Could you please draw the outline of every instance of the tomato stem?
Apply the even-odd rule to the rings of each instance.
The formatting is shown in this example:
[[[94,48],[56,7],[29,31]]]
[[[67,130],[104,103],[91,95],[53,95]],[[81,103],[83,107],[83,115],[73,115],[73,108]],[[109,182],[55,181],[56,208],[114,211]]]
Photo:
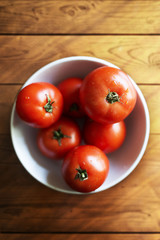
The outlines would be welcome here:
[[[44,110],[45,108],[46,112],[52,113],[53,109],[52,103],[53,104],[54,102],[55,101],[51,102],[51,100],[48,94],[46,94],[47,100],[47,102],[45,106],[44,105]]]
[[[70,107],[70,112],[74,111],[78,111],[79,109],[79,105],[76,103],[72,103],[72,105]]]
[[[106,100],[109,101],[107,102],[111,104],[116,102],[120,102],[120,98],[119,95],[115,92],[110,92],[110,90],[108,90],[109,92],[106,97]]]
[[[88,179],[88,175],[86,170],[82,170],[80,167],[76,169],[78,171],[76,175],[75,174],[75,179],[79,179],[81,181],[87,180]]]
[[[61,145],[61,139],[64,138],[70,138],[72,137],[64,134],[63,134],[60,128],[58,128],[58,130],[53,131],[53,139],[57,140],[59,145],[60,147]]]

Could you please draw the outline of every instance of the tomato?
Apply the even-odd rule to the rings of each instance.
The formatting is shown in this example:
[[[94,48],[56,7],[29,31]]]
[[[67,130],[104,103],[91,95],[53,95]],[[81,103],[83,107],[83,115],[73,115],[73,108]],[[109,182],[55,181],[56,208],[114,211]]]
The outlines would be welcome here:
[[[64,99],[64,114],[67,114],[68,116],[75,117],[81,117],[85,114],[84,113],[81,107],[79,96],[79,91],[82,84],[82,79],[73,77],[75,78],[69,78],[61,82],[58,86],[58,87],[62,94]]]
[[[49,127],[50,128],[41,129],[38,134],[37,139],[37,143],[39,148],[42,153],[43,154],[49,158],[54,159],[58,159],[62,157],[69,151],[73,148],[79,145],[81,140],[81,137],[79,128],[75,122],[68,118],[64,117],[61,118],[61,119]]]
[[[44,128],[49,126],[58,120],[61,115],[63,108],[63,99],[62,95],[58,89],[53,85],[49,83],[45,82],[39,82],[37,83],[33,83],[23,88],[19,93],[17,97],[16,106],[16,110],[20,118],[26,122],[28,124],[33,127],[38,128]]]
[[[136,91],[129,78],[128,75],[119,69],[115,68],[109,67],[104,66],[96,69],[86,76],[82,84],[80,91],[80,100],[84,110],[89,117],[95,121],[104,124],[109,123],[113,123],[118,122],[124,119],[130,114],[134,107],[136,103]]]
[[[98,148],[94,146],[89,145],[85,145],[83,146],[79,146],[70,151],[66,156],[63,162],[62,167],[62,174],[65,180],[70,187],[75,190],[81,192],[89,192],[93,191],[101,186],[105,180],[108,174],[109,168],[109,161],[106,155]]]
[[[125,139],[126,133],[126,127],[124,121],[112,124],[101,124],[89,119],[88,119],[85,124],[84,127],[84,139],[87,144],[94,145],[102,150],[106,153],[110,153],[118,149],[123,143]]]

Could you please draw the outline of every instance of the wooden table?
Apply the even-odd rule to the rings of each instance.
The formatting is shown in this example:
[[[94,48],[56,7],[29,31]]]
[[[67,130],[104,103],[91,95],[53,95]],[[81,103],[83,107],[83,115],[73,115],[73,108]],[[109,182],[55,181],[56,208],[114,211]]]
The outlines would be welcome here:
[[[115,1],[105,0],[81,0],[77,1],[69,0],[0,0],[0,124],[0,240],[7,240],[54,240],[63,240],[92,239],[122,240],[149,239],[156,240],[160,239],[160,35],[160,1],[148,0],[119,0]],[[50,189],[44,186],[31,177],[23,167],[16,156],[11,143],[9,122],[12,105],[18,91],[26,80],[39,68],[50,62],[63,57],[80,55],[93,56],[107,60],[119,66],[133,78],[143,92],[149,108],[151,124],[149,144],[145,153],[138,167],[124,181],[112,188],[97,194],[81,196],[64,194]]]

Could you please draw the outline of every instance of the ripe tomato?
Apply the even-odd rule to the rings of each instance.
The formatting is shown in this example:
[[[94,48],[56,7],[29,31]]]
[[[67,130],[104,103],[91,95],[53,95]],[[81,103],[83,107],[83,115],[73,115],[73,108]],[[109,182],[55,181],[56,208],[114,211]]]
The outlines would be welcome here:
[[[79,146],[70,151],[66,156],[63,162],[62,167],[62,173],[65,180],[71,188],[77,191],[82,192],[89,192],[93,191],[101,186],[105,180],[108,174],[109,168],[109,161],[106,155],[98,148],[94,146],[88,145],[84,145],[86,146]]]
[[[126,127],[124,121],[112,124],[105,124],[103,125],[92,120],[88,119],[85,124],[84,127],[84,139],[87,144],[94,145],[102,150],[106,153],[110,153],[116,150],[121,146],[124,141],[126,134]]]
[[[113,123],[118,122],[126,118],[134,108],[136,101],[136,91],[129,78],[128,75],[119,69],[104,66],[96,69],[86,76],[82,84],[80,91],[80,97],[81,103],[87,115],[93,120],[103,124],[108,123]]]
[[[63,99],[62,95],[58,89],[53,85],[49,83],[45,82],[39,82],[37,83],[33,83],[23,88],[19,93],[17,97],[16,106],[16,110],[20,118],[26,122],[28,124],[33,127],[40,128],[44,128],[49,126],[58,120],[61,115],[63,108]]]
[[[66,117],[62,117],[61,119],[48,128],[42,129],[39,131],[37,139],[38,146],[40,150],[43,154],[49,158],[54,159],[58,159],[62,157],[70,150],[76,146],[79,145],[81,140],[80,131],[78,127],[75,122]]]
[[[64,102],[64,113],[68,115],[68,116],[75,117],[81,117],[85,114],[84,113],[81,107],[79,96],[79,91],[82,84],[82,79],[73,77],[75,78],[69,78],[61,82],[58,86],[58,87],[61,92],[63,96]]]

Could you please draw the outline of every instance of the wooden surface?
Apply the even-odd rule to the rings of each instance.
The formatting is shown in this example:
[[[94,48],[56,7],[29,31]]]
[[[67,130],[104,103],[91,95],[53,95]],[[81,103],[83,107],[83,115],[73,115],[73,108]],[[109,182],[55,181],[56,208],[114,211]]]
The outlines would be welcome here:
[[[115,1],[103,0],[69,1],[59,0],[28,0],[0,0],[0,124],[0,240],[42,240],[62,239],[71,240],[83,238],[97,240],[105,239],[112,240],[160,239],[160,104],[160,12],[160,1],[148,0],[119,0]],[[29,76],[41,67],[50,62],[63,57],[80,55],[93,56],[107,60],[119,66],[133,78],[143,93],[149,107],[151,125],[149,142],[145,153],[139,165],[124,181],[112,188],[97,194],[81,196],[69,195],[54,191],[44,186],[31,177],[19,162],[13,149],[10,137],[10,116],[13,102],[19,89]]]
[[[46,64],[57,59],[70,56],[93,56],[107,60],[117,65],[129,74],[139,84],[159,84],[160,82],[159,70],[160,66],[160,36],[132,36],[128,35],[124,36],[119,35],[115,36],[106,35],[100,36],[62,36],[58,35],[54,36],[5,36],[1,35],[0,38],[0,70],[1,74],[0,83],[5,83],[22,84],[37,70]]]
[[[160,240],[160,235],[158,234],[53,234],[16,234],[12,235],[8,234],[0,234],[0,239],[7,240],[29,240],[27,239],[34,240],[40,239],[47,240],[65,240],[63,239],[70,240],[75,240],[79,239],[79,237],[90,240],[105,240],[103,239],[112,240],[135,240],[139,239],[144,240],[148,240],[149,238],[153,240]]]
[[[153,240],[160,240],[160,235],[158,234],[53,234],[16,234],[12,235],[8,234],[0,234],[0,240],[1,238],[4,240],[29,240],[27,239],[34,240],[40,239],[47,240],[65,240],[63,239],[70,240],[75,240],[79,239],[79,237],[90,240],[105,240],[103,239],[112,240],[135,240],[139,239],[144,240],[148,240],[149,238]]]
[[[74,0],[28,0],[19,1],[21,0],[0,0],[0,11],[1,15],[0,20],[0,33],[12,33],[27,34],[31,33],[46,34],[58,34],[56,33],[64,34],[78,33],[85,34],[83,33],[91,34],[95,33],[104,34],[104,33],[113,34],[136,34],[147,34],[160,33],[159,23],[160,21],[160,8],[159,1],[141,0],[118,0],[114,1],[104,0],[82,0],[78,1]]]

